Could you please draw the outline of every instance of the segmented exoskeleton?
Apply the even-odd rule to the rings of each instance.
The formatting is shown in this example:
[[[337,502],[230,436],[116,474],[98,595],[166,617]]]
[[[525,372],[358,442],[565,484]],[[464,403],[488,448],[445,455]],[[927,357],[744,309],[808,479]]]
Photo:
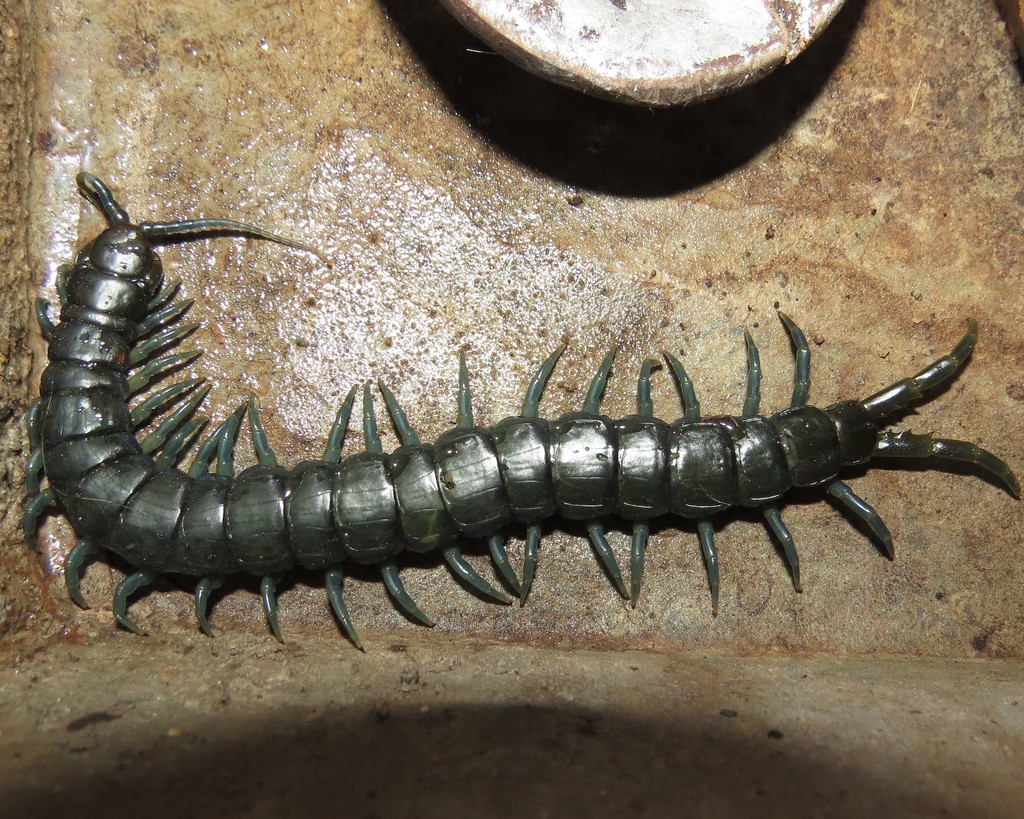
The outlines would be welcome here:
[[[801,587],[795,542],[780,517],[779,501],[791,487],[819,486],[864,521],[892,557],[892,537],[877,512],[837,478],[842,468],[878,457],[941,458],[970,462],[999,479],[1019,498],[1019,484],[1006,463],[970,442],[882,430],[883,422],[962,369],[976,342],[976,322],[951,352],[916,374],[865,398],[820,409],[807,405],[810,354],[804,334],[780,312],[797,354],[791,407],[766,418],[759,416],[760,365],[757,348],[747,332],[748,383],[741,417],[701,417],[691,381],[678,359],[665,354],[681,392],[683,417],[671,423],[655,418],[649,388],[654,359],[642,363],[635,414],[616,421],[598,413],[614,354],[604,357],[580,410],[550,421],[539,418],[539,401],[562,348],[543,361],[527,391],[521,414],[489,428],[474,426],[467,363],[461,359],[456,427],[431,444],[421,444],[390,390],[378,385],[402,443],[394,453],[384,454],[368,386],[362,395],[365,451],[341,460],[341,446],[357,390],[352,390],[338,412],[322,459],[306,461],[290,470],[279,467],[252,401],[242,405],[201,443],[187,473],[174,467],[207,422],[194,414],[207,391],[196,379],[169,385],[128,407],[150,383],[198,356],[198,352],[163,354],[195,328],[178,322],[190,303],[175,301],[177,284],[162,288],[162,266],[152,247],[161,240],[214,231],[255,235],[315,253],[311,248],[238,222],[218,220],[133,224],[104,183],[81,173],[79,187],[106,214],[112,225],[83,250],[57,283],[62,303],[59,325],[52,324],[41,300],[36,311],[50,350],[38,400],[27,414],[32,452],[27,465],[26,535],[33,536],[39,514],[56,500],[81,539],[66,557],[65,578],[71,597],[83,607],[78,575],[84,560],[99,547],[115,552],[136,569],[114,591],[113,611],[120,626],[137,631],[127,612],[128,597],[164,572],[196,576],[195,611],[202,630],[211,633],[206,611],[211,593],[227,575],[241,572],[261,577],[261,597],[270,627],[279,638],[275,591],[279,576],[296,566],[323,571],[330,605],[352,641],[360,645],[342,596],[343,563],[377,566],[391,595],[411,617],[432,624],[403,588],[396,559],[403,551],[440,552],[456,575],[483,594],[507,604],[511,599],[480,576],[461,555],[461,538],[484,539],[503,582],[524,601],[533,580],[543,520],[556,515],[585,523],[594,551],[620,594],[637,604],[650,521],[671,514],[696,520],[715,612],[718,606],[719,572],[711,516],[734,506],[758,508],[783,547],[797,591]],[[627,589],[601,523],[613,514],[632,522],[631,575]],[[242,417],[248,415],[259,464],[234,475],[234,448]],[[522,581],[510,564],[502,532],[513,522],[527,526]],[[134,433],[161,409],[178,406],[140,442]]]

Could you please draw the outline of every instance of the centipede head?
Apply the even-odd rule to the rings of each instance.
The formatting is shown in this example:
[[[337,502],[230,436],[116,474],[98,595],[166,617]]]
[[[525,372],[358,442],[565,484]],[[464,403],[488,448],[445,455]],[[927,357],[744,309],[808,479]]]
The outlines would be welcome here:
[[[101,272],[140,283],[144,286],[148,296],[155,294],[163,282],[163,271],[162,264],[143,226],[132,224],[128,213],[116,200],[104,182],[94,175],[82,172],[76,179],[85,196],[101,208],[111,222],[111,226],[102,232],[79,256],[78,263],[87,263]]]

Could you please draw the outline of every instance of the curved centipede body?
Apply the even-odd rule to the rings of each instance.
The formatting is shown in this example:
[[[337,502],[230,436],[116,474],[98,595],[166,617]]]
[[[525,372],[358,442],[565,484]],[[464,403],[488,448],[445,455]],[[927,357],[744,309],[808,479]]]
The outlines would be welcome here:
[[[780,312],[797,354],[791,407],[767,417],[759,415],[760,360],[754,340],[746,333],[748,375],[744,405],[740,417],[702,417],[691,381],[678,358],[665,354],[681,394],[682,418],[669,422],[656,418],[649,392],[654,360],[644,361],[637,385],[637,413],[615,421],[598,409],[614,356],[603,359],[580,410],[549,421],[539,417],[539,401],[562,349],[544,360],[528,388],[521,413],[486,429],[474,424],[467,363],[460,361],[458,423],[432,444],[421,443],[390,390],[378,385],[402,445],[392,453],[383,452],[369,386],[361,396],[365,451],[342,458],[342,442],[357,393],[353,388],[338,412],[322,458],[287,469],[278,465],[253,402],[242,405],[199,443],[205,420],[195,414],[207,391],[196,379],[165,386],[142,397],[149,386],[199,354],[167,352],[195,328],[180,321],[190,302],[176,301],[177,285],[165,286],[156,243],[213,231],[253,235],[316,253],[311,248],[229,219],[135,224],[100,179],[81,173],[78,185],[112,223],[62,273],[57,285],[62,301],[59,324],[52,323],[41,300],[36,311],[50,350],[37,401],[27,414],[31,451],[27,466],[26,536],[33,538],[40,514],[56,502],[80,538],[66,559],[65,576],[70,596],[83,607],[78,575],[85,559],[102,549],[114,552],[136,570],[117,585],[112,606],[117,623],[137,632],[126,610],[130,596],[165,572],[197,577],[195,614],[202,629],[211,634],[207,611],[211,592],[230,574],[259,576],[263,606],[271,630],[280,638],[275,590],[281,576],[296,567],[322,572],[330,606],[353,643],[361,645],[343,598],[343,566],[353,563],[378,567],[390,595],[413,619],[432,624],[401,585],[398,560],[403,552],[440,552],[457,577],[484,595],[507,604],[512,598],[480,576],[461,554],[462,538],[484,540],[503,583],[524,601],[533,582],[543,521],[556,515],[584,523],[596,555],[619,593],[637,605],[650,522],[671,514],[696,520],[714,611],[718,609],[719,577],[712,516],[736,506],[758,509],[783,547],[797,591],[801,586],[795,541],[780,517],[780,503],[790,488],[819,486],[863,521],[891,557],[893,540],[879,514],[838,478],[843,468],[877,458],[949,459],[974,464],[1020,497],[1019,485],[1007,463],[970,442],[884,430],[886,420],[962,370],[977,340],[975,321],[952,351],[917,373],[865,398],[818,408],[808,405],[810,354],[803,332]],[[633,533],[628,584],[608,544],[603,522],[611,515],[630,521]],[[234,475],[234,447],[244,417],[249,420],[259,464]],[[509,563],[503,532],[513,523],[527,527],[522,576]],[[165,408],[167,417],[140,441],[135,432]],[[199,444],[187,472],[175,467],[195,441]]]

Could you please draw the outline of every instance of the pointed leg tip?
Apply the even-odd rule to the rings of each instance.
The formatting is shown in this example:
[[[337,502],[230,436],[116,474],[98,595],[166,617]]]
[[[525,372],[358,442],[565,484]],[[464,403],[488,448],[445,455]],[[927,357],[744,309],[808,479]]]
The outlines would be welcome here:
[[[1021,489],[1020,484],[1016,477],[1011,473],[1007,478],[1006,482],[1010,493],[1013,497],[1019,500],[1021,499]]]
[[[117,614],[115,618],[117,625],[134,634],[141,636],[148,636],[147,632],[143,630],[130,618],[126,615]]]

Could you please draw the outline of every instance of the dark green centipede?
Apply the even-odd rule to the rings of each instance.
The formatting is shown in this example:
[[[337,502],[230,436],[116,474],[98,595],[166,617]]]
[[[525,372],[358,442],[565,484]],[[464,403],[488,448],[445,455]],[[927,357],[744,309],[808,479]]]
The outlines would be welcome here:
[[[760,363],[756,345],[746,333],[748,376],[741,417],[702,417],[691,381],[677,358],[665,355],[681,394],[682,417],[670,423],[655,417],[650,395],[651,359],[640,368],[636,413],[616,421],[598,412],[614,355],[604,357],[580,410],[550,421],[539,418],[539,401],[562,349],[543,362],[528,388],[521,413],[487,429],[474,424],[467,365],[461,360],[457,425],[432,444],[422,444],[390,390],[378,385],[402,446],[384,454],[368,386],[361,397],[366,450],[342,459],[342,443],[357,391],[353,388],[337,414],[323,457],[286,469],[278,465],[253,403],[244,404],[199,443],[206,420],[195,414],[207,391],[196,379],[178,382],[140,398],[149,385],[193,359],[199,352],[168,352],[195,328],[180,321],[190,302],[176,301],[178,285],[165,286],[156,243],[214,231],[253,235],[316,253],[310,248],[240,222],[210,219],[135,225],[101,180],[84,173],[77,178],[83,194],[101,208],[112,225],[82,250],[59,279],[60,321],[50,321],[45,302],[37,303],[38,320],[49,345],[49,363],[27,420],[31,447],[27,468],[26,537],[34,538],[39,515],[56,503],[79,537],[66,560],[65,579],[72,599],[84,607],[78,576],[85,560],[104,549],[116,553],[136,570],[117,585],[112,606],[118,624],[137,632],[127,612],[129,597],[165,572],[196,577],[195,610],[200,627],[211,634],[207,611],[211,593],[230,574],[259,576],[264,611],[271,629],[280,639],[275,584],[293,567],[322,571],[330,606],[353,643],[361,645],[343,598],[343,565],[376,565],[393,599],[414,619],[433,625],[404,589],[397,564],[402,552],[440,552],[456,576],[479,592],[505,604],[512,598],[480,576],[463,557],[460,541],[485,540],[502,583],[524,601],[533,581],[543,521],[554,516],[584,522],[595,553],[618,592],[637,605],[650,522],[671,514],[696,520],[714,611],[718,608],[719,574],[712,515],[737,506],[761,509],[766,524],[782,544],[796,590],[800,589],[799,561],[793,539],[780,516],[780,500],[792,488],[818,486],[862,520],[892,557],[893,539],[878,513],[838,478],[842,468],[877,458],[947,459],[972,463],[1020,496],[1019,484],[1005,461],[969,442],[883,430],[884,422],[962,370],[977,340],[975,321],[952,351],[916,374],[859,401],[846,401],[821,409],[808,405],[810,353],[802,331],[780,312],[797,355],[791,407],[768,417],[760,416]],[[630,581],[625,581],[606,538],[603,522],[612,515],[632,522]],[[234,446],[244,417],[248,418],[259,464],[234,475]],[[510,564],[503,534],[513,522],[527,528],[522,576]],[[169,406],[167,417],[140,441],[135,432]],[[195,442],[199,444],[187,472],[175,467]]]

